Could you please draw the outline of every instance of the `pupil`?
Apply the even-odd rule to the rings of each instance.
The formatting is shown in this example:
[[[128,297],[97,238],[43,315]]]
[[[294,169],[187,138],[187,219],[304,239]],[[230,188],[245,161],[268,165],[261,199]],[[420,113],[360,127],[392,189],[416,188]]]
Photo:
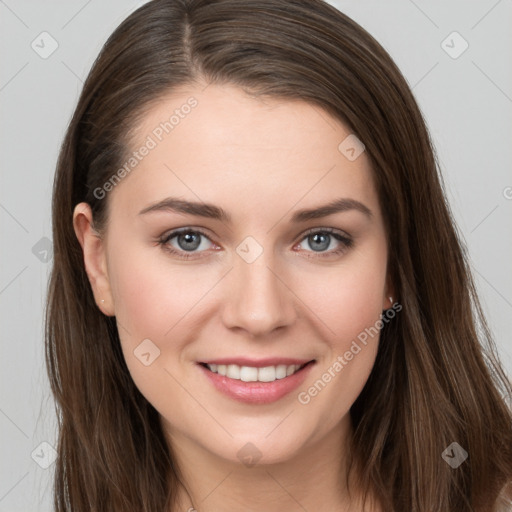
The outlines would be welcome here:
[[[186,249],[191,250],[196,249],[199,245],[200,244],[198,235],[194,233],[186,233],[179,236],[178,239],[179,244],[182,249]],[[184,244],[180,243],[184,240]],[[195,237],[195,242],[194,240]]]
[[[329,244],[329,236],[330,235],[317,233],[313,235],[310,238],[314,240],[314,243],[318,243],[319,239],[323,239],[323,242],[320,241],[320,247],[315,248],[313,244],[312,248],[316,251],[317,250],[324,250],[328,248]]]

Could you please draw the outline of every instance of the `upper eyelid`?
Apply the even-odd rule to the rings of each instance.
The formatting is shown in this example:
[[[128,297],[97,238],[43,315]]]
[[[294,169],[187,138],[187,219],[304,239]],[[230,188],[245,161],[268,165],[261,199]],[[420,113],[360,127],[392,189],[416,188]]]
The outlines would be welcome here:
[[[183,228],[178,228],[165,233],[159,238],[162,240],[167,241],[181,234],[186,233],[192,232],[194,233],[198,233],[207,238],[213,243],[211,239],[210,235],[201,229],[197,228],[190,228],[187,227]]]
[[[345,231],[338,228],[320,227],[316,228],[310,228],[300,235],[303,238],[307,236],[312,233],[321,232],[340,234],[346,237],[347,238],[351,238],[351,235],[350,235]]]
[[[207,233],[200,228],[188,227],[183,227],[172,230],[162,236],[160,239],[166,243],[177,236],[183,233],[192,232],[198,233],[208,239],[212,243],[217,244],[210,237]],[[343,230],[335,228],[325,227],[313,227],[300,234],[297,241],[302,241],[306,237],[310,235],[318,232],[322,233],[324,232],[326,233],[337,234],[345,238],[352,239],[351,235]]]

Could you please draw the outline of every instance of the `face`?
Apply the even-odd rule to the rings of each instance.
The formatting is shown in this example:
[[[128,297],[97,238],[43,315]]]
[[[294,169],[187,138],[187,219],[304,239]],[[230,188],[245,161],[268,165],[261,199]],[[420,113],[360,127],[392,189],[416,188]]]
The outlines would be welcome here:
[[[103,189],[109,202],[109,222],[102,240],[90,230],[90,209],[83,202],[75,211],[75,230],[84,250],[86,266],[97,303],[105,314],[116,316],[124,357],[135,384],[159,413],[171,440],[185,440],[199,450],[235,463],[243,459],[247,450],[256,452],[261,464],[284,461],[331,435],[348,417],[349,410],[365,384],[377,355],[378,335],[362,343],[361,333],[377,324],[383,309],[390,307],[387,268],[386,234],[366,152],[354,159],[359,149],[345,126],[317,107],[302,101],[253,98],[234,86],[207,86],[174,92],[154,106],[136,130],[131,150],[138,151],[137,164]],[[164,124],[175,111],[172,127]],[[322,210],[327,205],[338,207]]]

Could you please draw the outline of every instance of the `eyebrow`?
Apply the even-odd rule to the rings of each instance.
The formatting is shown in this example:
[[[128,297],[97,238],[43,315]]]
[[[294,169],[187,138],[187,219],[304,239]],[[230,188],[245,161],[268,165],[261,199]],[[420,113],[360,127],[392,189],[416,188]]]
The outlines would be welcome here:
[[[170,211],[181,213],[194,215],[217,220],[228,223],[231,223],[231,216],[222,208],[212,204],[182,200],[177,198],[169,197],[154,204],[150,205],[139,212],[139,216],[151,212]],[[362,213],[370,219],[372,216],[372,212],[368,207],[359,201],[348,198],[340,198],[334,200],[328,204],[308,209],[299,210],[293,213],[291,220],[292,224],[325,217],[336,213],[354,210]]]

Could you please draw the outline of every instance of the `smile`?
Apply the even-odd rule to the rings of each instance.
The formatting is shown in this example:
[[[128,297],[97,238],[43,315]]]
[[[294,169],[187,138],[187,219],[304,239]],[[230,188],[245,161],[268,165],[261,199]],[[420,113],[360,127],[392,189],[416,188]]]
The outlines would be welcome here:
[[[234,364],[226,365],[206,364],[206,367],[212,372],[228,378],[245,382],[272,382],[292,375],[306,365],[282,365],[261,367],[241,366]]]
[[[249,404],[266,404],[274,402],[288,395],[302,384],[316,362],[315,360],[272,360],[255,362],[251,365],[249,361],[237,361],[244,364],[236,364],[231,361],[223,361],[198,363],[198,367],[206,377],[206,382],[216,390],[226,397]]]

